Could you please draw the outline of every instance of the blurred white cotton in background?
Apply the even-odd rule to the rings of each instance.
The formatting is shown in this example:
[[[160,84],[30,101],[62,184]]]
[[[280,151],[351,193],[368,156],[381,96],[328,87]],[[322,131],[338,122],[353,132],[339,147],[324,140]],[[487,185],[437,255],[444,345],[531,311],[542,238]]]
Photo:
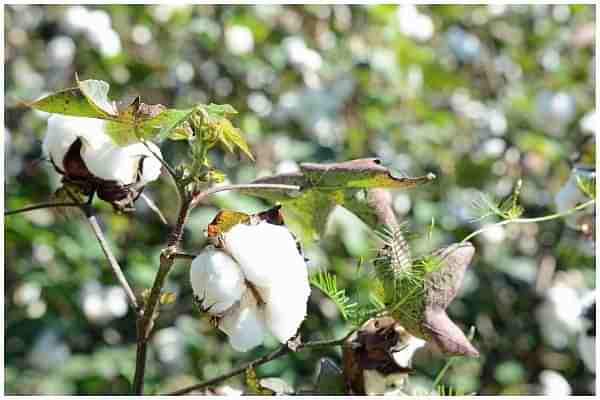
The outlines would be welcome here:
[[[402,5],[398,7],[396,14],[400,30],[404,34],[420,41],[425,41],[431,38],[434,32],[434,26],[430,17],[424,14],[419,13],[415,5]]]
[[[580,128],[584,133],[593,134],[597,131],[598,120],[596,110],[589,112],[582,117],[579,124]]]
[[[571,395],[572,391],[571,387],[565,377],[559,373],[555,371],[551,370],[545,370],[540,373],[539,377],[540,385],[540,389],[539,394],[547,396],[567,396]]]
[[[54,331],[47,329],[38,337],[34,344],[32,349],[29,353],[27,358],[29,363],[30,363],[36,367],[46,370],[53,370],[62,365],[69,357],[71,353],[69,348],[67,345]]]
[[[75,43],[70,37],[66,36],[57,36],[48,43],[47,48],[47,52],[48,62],[51,66],[56,67],[61,67],[68,66],[73,60],[75,52]]]
[[[244,26],[238,25],[234,25],[225,29],[225,40],[227,49],[232,53],[236,55],[240,55],[248,53],[252,51],[254,47],[254,39],[252,31],[248,28]]]
[[[105,10],[91,10],[86,7],[80,6],[73,6],[68,8],[65,14],[63,22],[68,30],[73,33],[83,33],[92,46],[104,57],[113,57],[119,54],[122,49],[120,37],[118,33],[112,29],[110,16]]]

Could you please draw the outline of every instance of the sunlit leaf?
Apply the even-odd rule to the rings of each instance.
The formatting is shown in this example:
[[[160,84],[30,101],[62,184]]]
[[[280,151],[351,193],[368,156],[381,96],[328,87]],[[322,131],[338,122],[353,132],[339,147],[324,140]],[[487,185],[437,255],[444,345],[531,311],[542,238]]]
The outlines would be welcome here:
[[[96,118],[103,118],[104,114],[99,111],[89,103],[87,99],[78,88],[69,88],[46,96],[28,105],[35,109],[46,112],[72,116]]]
[[[226,232],[234,226],[240,223],[246,223],[250,221],[250,215],[243,213],[230,210],[220,210],[217,214],[207,228],[209,237],[213,237],[219,234]]]
[[[78,86],[82,93],[87,99],[90,104],[98,113],[113,117],[117,117],[118,113],[115,101],[109,100],[108,95],[109,89],[110,87],[108,83],[100,80],[87,80],[81,81],[77,80]]]

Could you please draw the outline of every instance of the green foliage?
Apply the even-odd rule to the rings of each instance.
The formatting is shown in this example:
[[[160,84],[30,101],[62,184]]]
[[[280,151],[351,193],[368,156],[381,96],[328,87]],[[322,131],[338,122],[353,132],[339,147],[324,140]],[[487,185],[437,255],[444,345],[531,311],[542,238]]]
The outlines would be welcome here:
[[[333,301],[341,315],[346,320],[351,320],[357,313],[359,307],[358,303],[351,300],[346,294],[344,289],[339,289],[337,286],[337,277],[325,271],[320,271],[310,275],[309,278],[310,283],[317,288]]]
[[[569,158],[591,134],[581,124],[595,107],[594,46],[594,7],[590,5],[417,5],[417,12],[432,19],[432,38],[419,40],[401,30],[400,6],[232,6],[22,5],[5,6],[5,204],[12,209],[49,201],[57,176],[41,152],[46,115],[21,109],[22,100],[72,86],[74,74],[110,82],[109,101],[139,94],[146,100],[184,111],[212,102],[231,105],[240,113],[226,117],[242,130],[259,163],[240,162],[224,151],[205,152],[196,173],[205,182],[226,174],[231,182],[246,183],[259,176],[273,174],[305,161],[334,162],[363,157],[379,157],[383,163],[414,177],[433,170],[439,177],[434,184],[411,191],[392,191],[395,210],[413,233],[429,226],[429,233],[409,239],[415,255],[461,239],[487,222],[470,220],[471,203],[477,192],[487,193],[495,205],[510,194],[519,176],[525,183],[518,202],[525,216],[543,216],[556,212],[553,199],[572,169]],[[128,392],[135,355],[131,313],[99,323],[91,318],[82,284],[115,285],[97,243],[81,219],[81,212],[75,208],[69,218],[47,209],[5,219],[5,393],[10,394],[120,394]],[[473,242],[478,254],[449,316],[461,324],[487,327],[485,339],[476,343],[483,356],[470,369],[457,362],[447,373],[446,381],[456,387],[457,377],[472,377],[471,393],[522,393],[539,385],[537,371],[554,368],[569,382],[574,394],[590,394],[596,377],[583,366],[572,335],[568,346],[559,349],[547,338],[545,326],[533,316],[541,300],[536,278],[539,265],[555,266],[556,273],[589,288],[595,288],[594,243],[558,220],[514,225],[501,236],[476,235]],[[234,352],[224,336],[190,311],[189,271],[180,263],[168,277],[168,290],[178,293],[178,300],[162,313],[150,351],[156,362],[148,362],[147,393],[163,393],[216,375],[274,349],[279,344],[271,342],[251,353]],[[117,215],[100,203],[100,219],[133,288],[151,287],[166,229],[142,203],[133,214]],[[367,295],[365,281],[374,281],[372,274],[355,274],[356,259],[348,251],[349,238],[340,230],[326,231],[319,242],[304,243],[307,256],[333,274],[352,299]],[[191,252],[205,244],[203,231],[220,207],[249,212],[265,209],[264,201],[235,193],[223,193],[192,212],[182,248]],[[294,353],[259,367],[260,376],[281,376],[293,383],[311,382],[321,351]],[[323,312],[313,295],[302,331],[338,338],[348,331],[348,320]],[[160,144],[164,157],[175,164],[189,164],[186,151],[196,148],[191,123],[184,121]],[[172,222],[176,200],[168,178],[144,189]],[[112,23],[93,38],[70,22],[84,10]],[[436,353],[414,359],[415,375],[436,376],[445,359]],[[244,54],[234,53],[227,39],[236,27],[246,28],[254,41]],[[368,221],[362,189],[345,191],[344,206]],[[80,116],[100,117],[78,88],[62,94],[78,107]],[[515,380],[495,380],[506,359],[525,366],[528,373]],[[108,55],[99,43],[110,37],[120,37],[120,50]],[[301,39],[310,57],[297,57],[294,39]],[[52,99],[53,112],[64,110],[64,100]],[[239,388],[244,378],[236,376],[225,384]],[[466,59],[461,44],[474,44]],[[57,340],[45,347],[48,329]],[[147,138],[157,137],[160,128],[153,127]],[[361,223],[345,216],[347,227]],[[165,338],[170,338],[169,352],[162,350]],[[592,142],[586,160],[596,153]],[[328,354],[339,364],[338,351]],[[361,268],[370,272],[369,260]]]

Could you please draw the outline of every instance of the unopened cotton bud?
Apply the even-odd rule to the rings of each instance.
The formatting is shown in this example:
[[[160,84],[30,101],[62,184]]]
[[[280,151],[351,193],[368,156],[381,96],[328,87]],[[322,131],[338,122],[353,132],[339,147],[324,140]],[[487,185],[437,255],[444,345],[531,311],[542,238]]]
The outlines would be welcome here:
[[[213,246],[208,246],[205,250],[196,257],[192,262],[190,272],[190,278],[193,291],[195,296],[201,303],[202,308],[207,310],[212,314],[219,314],[229,309],[236,301],[240,300],[242,294],[245,289],[244,278],[236,262],[229,256],[223,252],[215,249]]]

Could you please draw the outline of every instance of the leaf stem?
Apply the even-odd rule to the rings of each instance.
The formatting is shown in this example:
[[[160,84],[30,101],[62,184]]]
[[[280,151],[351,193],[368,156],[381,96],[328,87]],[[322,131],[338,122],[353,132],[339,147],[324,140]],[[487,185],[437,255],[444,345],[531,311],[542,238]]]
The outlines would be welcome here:
[[[235,184],[231,185],[219,186],[212,187],[194,195],[192,200],[192,204],[191,208],[193,208],[205,198],[213,194],[224,191],[254,189],[279,190],[290,190],[297,191],[301,190],[301,187],[297,185],[275,184]]]
[[[575,207],[564,212],[545,216],[541,217],[531,218],[522,218],[508,219],[494,224],[488,225],[482,228],[471,233],[462,240],[463,243],[469,240],[483,232],[495,227],[502,226],[514,223],[515,224],[522,224],[529,223],[542,222],[562,218],[577,212],[590,206],[591,205],[595,204],[595,199],[592,199]]]
[[[249,362],[224,374],[206,381],[166,394],[169,395],[182,395],[193,391],[202,389],[219,383],[239,374],[243,373],[246,369],[255,367],[266,363],[292,352],[292,349],[287,345],[282,345],[280,348],[264,356]],[[342,345],[348,337],[349,337],[354,333],[354,329],[341,339],[317,341],[302,343],[298,345],[295,351],[303,350],[304,349],[329,347]]]

